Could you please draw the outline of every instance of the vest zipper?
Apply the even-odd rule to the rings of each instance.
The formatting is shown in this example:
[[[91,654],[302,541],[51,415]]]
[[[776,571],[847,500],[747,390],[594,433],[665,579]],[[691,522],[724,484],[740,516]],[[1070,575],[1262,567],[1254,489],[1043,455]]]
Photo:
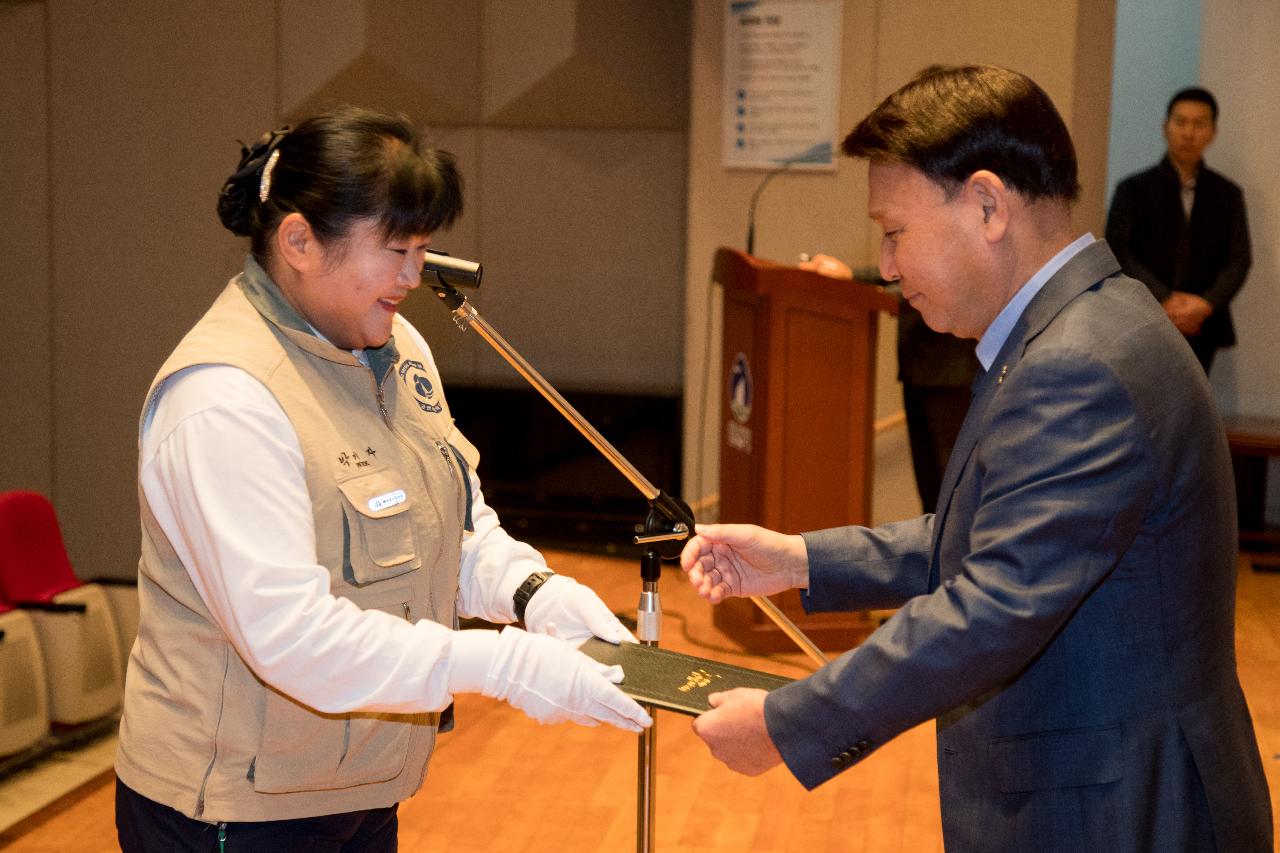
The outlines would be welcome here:
[[[198,793],[194,816],[198,819],[202,816],[205,804],[205,797],[208,780],[212,773],[213,767],[217,759],[217,752],[215,747],[214,755],[207,768]]]
[[[439,439],[433,439],[449,471],[451,479],[456,485],[455,489],[459,518],[463,522],[459,526],[456,546],[460,549],[464,534],[466,510],[471,496],[463,493],[468,486],[468,481],[455,466],[456,462],[447,444]],[[375,386],[376,400],[384,422],[393,436],[410,450],[412,456],[417,458],[420,466],[425,468],[425,458],[419,456],[414,445],[409,442],[395,429],[386,406],[383,387],[370,370],[370,377]],[[433,584],[428,582],[426,593],[426,613],[435,613],[435,602],[433,592]],[[429,761],[423,761],[418,782],[419,788],[426,777]],[[408,602],[404,602],[405,618],[412,622],[411,610]],[[455,599],[453,606],[453,617],[456,628],[457,616],[457,604]],[[434,751],[435,731],[431,735],[432,745],[430,751]]]
[[[442,456],[449,471],[452,479],[457,479],[457,472],[455,469],[454,461],[446,443],[436,438],[434,443]]]
[[[402,438],[393,425],[385,403],[384,389],[370,370],[370,379],[374,382],[376,401],[385,424],[394,436],[407,446],[413,447]],[[448,445],[440,439],[433,439],[434,443],[441,455],[449,471],[451,479],[456,483],[460,480],[459,472],[456,468],[456,464]],[[465,509],[468,496],[462,494],[459,489],[458,510],[465,523]]]
[[[384,421],[390,429],[391,423],[388,411],[385,404],[384,392],[382,386],[377,383],[375,378],[376,396],[377,402]]]
[[[458,510],[462,525],[465,529],[467,508],[470,496],[463,493],[469,486],[468,480],[458,469],[458,463],[447,443],[439,439],[435,439],[434,442],[442,456],[453,480],[458,484],[456,491],[460,499],[458,503]],[[460,530],[459,539],[459,545],[464,537]]]
[[[213,748],[213,753],[206,768],[197,796],[194,816],[197,820],[203,815],[207,786],[218,758],[217,738],[215,733]],[[223,683],[225,684],[230,664],[230,657],[224,652],[224,664]],[[218,726],[221,725],[221,707],[219,711]]]
[[[458,539],[457,543],[460,548],[464,533],[466,508],[469,496],[462,492],[467,486],[466,478],[461,476],[455,465],[455,461],[447,444],[439,439],[433,439],[434,443],[441,454],[450,473],[451,480],[457,485],[455,489],[458,515],[462,522],[459,526]],[[375,387],[375,396],[384,422],[393,436],[408,448],[417,456],[413,445],[403,438],[393,425],[385,403],[384,389],[371,369],[368,374]],[[434,602],[429,588],[428,593],[428,612],[434,612]],[[425,459],[419,458],[419,465],[425,465]],[[425,779],[425,767],[422,775]]]

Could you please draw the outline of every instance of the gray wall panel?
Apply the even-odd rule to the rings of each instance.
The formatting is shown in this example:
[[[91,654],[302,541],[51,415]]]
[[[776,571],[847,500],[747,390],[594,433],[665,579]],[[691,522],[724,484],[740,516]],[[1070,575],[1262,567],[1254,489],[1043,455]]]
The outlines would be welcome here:
[[[62,519],[73,561],[84,576],[132,576],[137,559],[136,424],[143,396],[156,368],[241,264],[244,246],[219,226],[214,209],[217,190],[238,159],[238,145],[323,104],[345,101],[406,111],[458,154],[467,183],[467,214],[452,233],[437,235],[437,246],[486,263],[486,285],[475,301],[513,341],[529,342],[556,382],[630,392],[679,387],[688,16],[683,1],[543,4],[436,0],[221,0],[213,5],[134,0],[105,5],[87,0],[49,0],[45,3],[0,3],[0,65],[6,126],[3,169],[6,206],[0,236],[4,291],[0,328],[8,348],[0,377],[0,424],[10,442],[1,485],[34,487],[51,494]],[[475,335],[458,332],[425,291],[406,312],[434,342],[446,380],[520,382]],[[565,48],[546,69],[534,68],[506,45],[547,35],[547,27],[560,28]],[[652,367],[635,363],[633,343],[646,326],[664,329]],[[502,119],[485,116],[485,91],[501,95]],[[556,311],[567,286],[573,310]],[[625,355],[600,356],[617,343]]]
[[[45,3],[0,3],[0,79],[7,81],[0,90],[0,109],[4,130],[0,137],[0,230],[0,410],[0,432],[6,449],[0,469],[0,490],[20,488],[51,493],[53,481],[51,323],[52,302],[49,265],[49,220],[45,32]]]
[[[115,4],[107,15],[100,3],[69,0],[50,4],[54,276],[55,498],[74,564],[82,576],[131,576],[137,561],[136,425],[145,390],[163,359],[224,284],[239,253],[214,213],[217,189],[238,160],[237,138],[250,138],[274,122],[274,23],[271,5],[256,3],[197,5],[136,1]]]
[[[681,133],[574,130],[513,130],[486,130],[481,152],[481,233],[509,235],[511,240],[485,243],[485,307],[490,321],[553,383],[583,390],[627,389],[678,393],[681,386],[683,307],[679,290],[671,286],[683,267],[683,219],[677,212],[683,201],[685,136]],[[479,377],[484,383],[520,384],[511,369],[495,358],[477,365]]]

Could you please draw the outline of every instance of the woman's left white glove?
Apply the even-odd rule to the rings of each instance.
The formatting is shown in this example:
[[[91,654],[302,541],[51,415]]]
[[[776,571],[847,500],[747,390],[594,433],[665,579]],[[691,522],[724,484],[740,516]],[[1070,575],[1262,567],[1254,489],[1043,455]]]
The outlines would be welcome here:
[[[593,635],[612,643],[638,641],[592,590],[568,577],[556,574],[545,581],[530,598],[525,609],[525,625],[530,632],[548,634],[559,638],[576,648]]]
[[[550,635],[529,633],[513,626],[507,626],[500,632],[485,630],[453,631],[449,657],[449,690],[451,694],[474,692],[507,702],[539,722],[550,723],[569,721],[590,727],[602,722],[636,733],[652,724],[652,717],[616,686],[625,676],[620,665],[607,666],[591,659],[565,642]]]

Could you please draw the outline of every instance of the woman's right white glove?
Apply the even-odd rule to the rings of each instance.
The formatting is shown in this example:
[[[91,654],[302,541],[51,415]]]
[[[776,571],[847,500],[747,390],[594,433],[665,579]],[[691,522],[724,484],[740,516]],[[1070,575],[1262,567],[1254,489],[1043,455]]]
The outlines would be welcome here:
[[[507,702],[541,723],[573,722],[590,727],[603,722],[634,733],[652,724],[652,719],[638,704],[614,686],[623,679],[622,667],[605,665],[593,660],[558,638],[541,634],[532,634],[508,625],[500,632],[471,630],[455,632],[451,652],[450,692],[474,692]]]

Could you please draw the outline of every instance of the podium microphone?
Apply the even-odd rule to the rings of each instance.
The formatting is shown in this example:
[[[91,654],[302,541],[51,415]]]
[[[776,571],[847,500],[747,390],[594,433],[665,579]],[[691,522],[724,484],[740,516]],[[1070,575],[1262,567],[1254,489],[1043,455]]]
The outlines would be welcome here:
[[[455,258],[442,251],[427,248],[422,271],[422,282],[432,287],[436,284],[430,277],[434,275],[441,285],[449,285],[457,287],[479,287],[481,280],[482,268],[479,262]]]
[[[757,187],[750,200],[748,215],[748,228],[746,242],[746,253],[752,256],[754,248],[755,213],[758,200],[766,186],[773,178],[786,171],[798,160],[795,159],[784,160],[781,165],[768,172]]]

